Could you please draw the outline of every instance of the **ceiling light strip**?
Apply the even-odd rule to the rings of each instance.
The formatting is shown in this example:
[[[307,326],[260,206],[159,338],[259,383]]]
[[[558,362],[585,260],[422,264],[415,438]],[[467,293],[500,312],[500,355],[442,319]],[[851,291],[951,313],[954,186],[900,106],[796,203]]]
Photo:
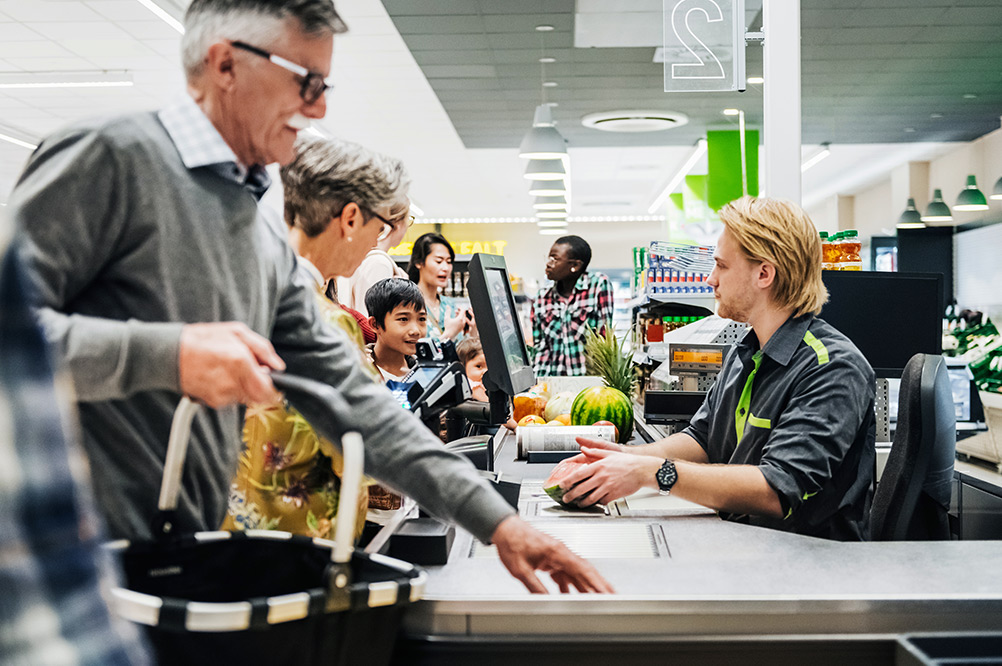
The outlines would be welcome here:
[[[185,29],[182,23],[170,13],[162,7],[154,0],[136,0],[138,2],[180,34],[185,34]]]
[[[702,138],[697,141],[696,147],[682,166],[672,177],[664,188],[651,204],[648,209],[648,213],[653,213],[663,205],[689,172],[702,157],[706,153],[707,147],[707,140]]]
[[[820,150],[813,156],[804,162],[802,163],[801,170],[803,173],[816,165],[829,156],[831,152],[828,143],[823,143]]]
[[[30,150],[34,150],[38,147],[37,145],[10,135],[4,133],[0,133],[0,140],[5,141],[10,143]]]
[[[32,89],[55,88],[97,88],[120,87],[130,87],[134,85],[132,81],[55,81],[51,82],[0,83],[0,89]]]

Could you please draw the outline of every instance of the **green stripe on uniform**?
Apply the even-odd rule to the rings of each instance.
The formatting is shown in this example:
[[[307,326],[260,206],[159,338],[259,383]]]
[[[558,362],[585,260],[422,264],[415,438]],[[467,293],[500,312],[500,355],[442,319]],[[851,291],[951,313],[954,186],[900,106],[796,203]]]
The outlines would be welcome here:
[[[767,429],[771,429],[771,420],[769,419],[760,418],[752,414],[753,415],[749,415],[748,424],[755,427]]]
[[[827,349],[824,344],[813,335],[810,331],[806,331],[803,339],[806,344],[813,349],[817,356],[819,365],[823,365],[829,362],[829,354]]]

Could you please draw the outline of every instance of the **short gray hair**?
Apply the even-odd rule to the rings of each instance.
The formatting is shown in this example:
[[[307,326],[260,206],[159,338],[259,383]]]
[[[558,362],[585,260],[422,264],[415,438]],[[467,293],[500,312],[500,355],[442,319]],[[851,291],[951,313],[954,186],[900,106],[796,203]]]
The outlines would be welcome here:
[[[187,78],[191,80],[200,74],[204,66],[204,60],[210,46],[220,39],[240,40],[261,48],[267,47],[277,36],[290,19],[296,19],[303,33],[312,37],[318,37],[346,32],[348,28],[335,9],[332,0],[192,0],[185,15],[185,33],[182,39],[182,61]]]
[[[299,228],[309,237],[315,237],[327,228],[332,218],[340,214],[346,205],[353,202],[370,213],[385,205],[396,206],[406,199],[410,178],[401,160],[371,151],[358,144],[340,140],[301,136],[296,143],[296,155],[292,162],[280,169],[284,190],[286,223],[291,227]]]

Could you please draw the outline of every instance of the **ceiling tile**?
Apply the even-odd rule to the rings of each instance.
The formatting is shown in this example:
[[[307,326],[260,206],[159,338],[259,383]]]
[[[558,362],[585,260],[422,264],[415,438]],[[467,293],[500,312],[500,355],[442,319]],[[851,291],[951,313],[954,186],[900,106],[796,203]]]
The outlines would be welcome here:
[[[84,4],[76,0],[0,0],[0,11],[14,20],[24,22],[28,21],[81,22],[101,21],[103,17],[89,8]]]
[[[99,17],[97,21],[87,22],[67,21],[29,22],[25,24],[35,32],[42,35],[46,38],[58,42],[83,39],[92,40],[131,40],[131,35],[112,23]]]
[[[42,58],[71,56],[72,54],[61,46],[50,41],[0,41],[0,58],[9,58],[13,57],[26,58]]]

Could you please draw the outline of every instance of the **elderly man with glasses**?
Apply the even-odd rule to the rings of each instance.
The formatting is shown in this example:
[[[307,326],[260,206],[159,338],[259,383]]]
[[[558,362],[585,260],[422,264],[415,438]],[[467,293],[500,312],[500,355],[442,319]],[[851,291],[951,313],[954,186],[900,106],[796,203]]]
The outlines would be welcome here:
[[[292,161],[297,133],[325,112],[334,34],[346,29],[330,0],[193,0],[186,13],[182,53],[190,98],[157,113],[142,113],[74,126],[46,138],[31,158],[8,204],[23,236],[23,255],[37,282],[42,325],[75,383],[82,429],[98,499],[112,537],[150,536],[172,413],[182,394],[208,405],[195,420],[175,525],[182,531],[213,529],[221,523],[240,448],[241,404],[270,403],[278,398],[268,373],[278,369],[324,381],[338,388],[352,407],[340,425],[360,431],[366,442],[366,472],[416,499],[430,512],[456,522],[484,541],[494,543],[505,566],[533,592],[546,590],[533,571],[546,570],[562,590],[609,591],[609,586],[591,566],[517,518],[502,498],[463,460],[446,452],[439,442],[364,374],[346,336],[328,325],[318,311],[310,275],[298,269],[295,254],[257,203],[270,183],[264,165]],[[310,419],[309,405],[295,405]]]

